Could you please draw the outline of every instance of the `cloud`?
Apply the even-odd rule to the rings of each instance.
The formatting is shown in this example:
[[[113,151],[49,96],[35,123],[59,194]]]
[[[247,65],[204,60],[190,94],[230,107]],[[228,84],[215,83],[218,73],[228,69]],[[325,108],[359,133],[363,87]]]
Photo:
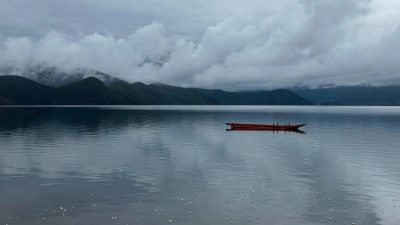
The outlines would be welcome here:
[[[92,5],[97,7],[89,13],[101,12],[111,16],[117,13],[133,14],[149,24],[137,25],[133,32],[129,33],[108,31],[87,33],[91,26],[79,34],[57,27],[41,36],[29,35],[17,36],[4,33],[0,35],[0,65],[23,69],[26,65],[45,64],[66,69],[85,67],[102,71],[129,81],[159,82],[187,86],[197,86],[211,88],[240,89],[267,89],[300,85],[316,86],[327,84],[345,85],[362,84],[372,84],[376,85],[400,83],[400,65],[396,61],[400,56],[400,14],[400,4],[389,0],[285,0],[278,3],[272,3],[265,9],[260,6],[267,6],[264,1],[257,1],[260,5],[237,0],[227,5],[225,0],[218,3],[204,3],[200,1],[173,3],[155,0],[153,5],[143,2],[136,9],[130,1],[119,0],[113,7],[104,0],[96,4],[92,1],[86,0],[80,3],[76,1],[67,1],[62,4],[77,5],[86,9]],[[179,22],[177,17],[191,14],[197,17],[188,17],[187,22]],[[119,19],[118,29],[129,26],[129,22]],[[160,19],[154,22],[147,21],[149,16]],[[161,10],[177,8],[176,15],[171,15],[171,10]],[[159,3],[159,8],[152,7],[155,3]],[[217,13],[210,16],[210,12]],[[179,19],[185,21],[186,17]]]

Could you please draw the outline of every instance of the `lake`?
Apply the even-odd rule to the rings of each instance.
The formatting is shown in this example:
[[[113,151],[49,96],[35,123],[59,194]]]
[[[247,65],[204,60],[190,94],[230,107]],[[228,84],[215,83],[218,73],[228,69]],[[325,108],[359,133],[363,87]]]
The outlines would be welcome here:
[[[10,225],[63,224],[126,224],[149,225],[174,224],[201,225],[240,224],[270,224],[281,225],[304,224],[400,224],[400,107],[236,106],[105,106],[101,107],[36,107],[0,108],[0,224]],[[308,123],[302,130],[306,133],[255,131],[226,131],[225,122],[267,123]]]

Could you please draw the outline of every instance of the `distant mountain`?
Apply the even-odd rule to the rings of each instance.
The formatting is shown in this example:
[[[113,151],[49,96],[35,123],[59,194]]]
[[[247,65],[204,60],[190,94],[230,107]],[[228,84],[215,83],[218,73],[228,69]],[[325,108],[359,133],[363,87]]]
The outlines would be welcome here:
[[[34,64],[23,68],[5,67],[0,67],[0,74],[17,74],[23,77],[28,78],[39,83],[51,86],[58,87],[73,83],[89,77],[93,77],[97,78],[106,84],[109,84],[113,82],[117,79],[107,74],[94,70],[83,68],[66,69],[62,69],[55,67],[38,64]]]
[[[69,105],[136,105],[140,104],[147,105],[151,104],[158,105],[164,104],[185,105],[246,105],[310,105],[312,103],[288,90],[261,91],[245,92],[230,92],[219,90],[213,90],[194,88],[185,88],[167,85],[157,84],[152,84],[148,85],[141,83],[136,83],[130,84],[121,80],[113,79],[106,83],[95,77],[89,77],[61,86],[57,87],[45,85],[23,77],[17,76],[0,76],[0,104],[7,105]]]
[[[6,105],[13,104],[25,105],[48,104],[53,104],[57,98],[57,94],[55,88],[49,86],[43,85],[23,77],[15,76],[0,76],[0,104]]]
[[[244,102],[246,106],[247,105],[257,105],[261,102],[267,105],[309,105],[313,103],[300,96],[296,94],[291,91],[284,89],[279,89],[271,91],[255,91],[233,92],[228,92],[220,90],[194,89],[191,89],[198,92],[205,96],[212,98],[218,102],[222,102],[227,105],[243,105]]]
[[[30,76],[25,76],[28,78],[38,82],[44,84],[51,86],[58,87],[70,84],[81,80],[90,77],[94,77],[100,80],[105,84],[109,84],[117,80],[109,75],[98,71],[79,68],[66,72],[67,71],[60,70],[54,67],[46,67],[46,68],[36,73],[31,74]]]
[[[100,104],[98,105],[107,104],[116,104],[120,103],[117,98],[114,97],[112,90],[107,87],[104,83],[97,78],[89,77],[68,85],[63,86],[56,89],[58,95],[56,104],[69,105],[93,105]]]
[[[348,87],[337,87],[314,89],[304,89],[292,90],[297,94],[317,104],[324,105],[394,105],[400,105],[400,86],[384,86],[380,87],[360,86],[352,86]]]

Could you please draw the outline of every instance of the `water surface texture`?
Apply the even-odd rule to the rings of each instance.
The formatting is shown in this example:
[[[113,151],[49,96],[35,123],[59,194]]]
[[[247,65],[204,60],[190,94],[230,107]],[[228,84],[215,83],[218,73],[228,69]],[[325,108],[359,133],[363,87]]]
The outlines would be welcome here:
[[[39,224],[122,224],[154,225],[169,224],[209,225],[214,224],[270,224],[281,225],[304,224],[400,224],[400,107],[311,107],[161,106],[138,106],[134,107],[73,107],[51,108],[42,107],[0,108],[0,224],[34,225]],[[266,123],[306,123],[305,134],[261,131],[226,131],[225,122]]]

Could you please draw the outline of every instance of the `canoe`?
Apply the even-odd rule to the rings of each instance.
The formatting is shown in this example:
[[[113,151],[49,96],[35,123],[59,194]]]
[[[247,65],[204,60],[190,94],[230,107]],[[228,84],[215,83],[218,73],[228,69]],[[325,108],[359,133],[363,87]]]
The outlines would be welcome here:
[[[306,124],[289,125],[269,124],[251,124],[233,123],[227,123],[225,124],[231,126],[231,129],[234,130],[263,130],[282,131],[290,131],[297,130],[301,127],[305,126]]]

